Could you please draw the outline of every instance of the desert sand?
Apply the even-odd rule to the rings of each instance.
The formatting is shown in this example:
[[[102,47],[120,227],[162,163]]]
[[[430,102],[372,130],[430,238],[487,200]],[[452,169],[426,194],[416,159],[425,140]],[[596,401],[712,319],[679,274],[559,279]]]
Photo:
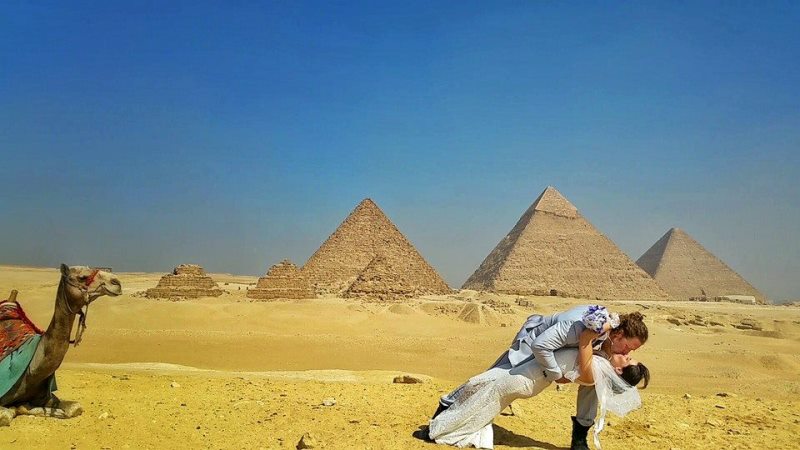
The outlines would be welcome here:
[[[436,406],[438,396],[485,369],[503,350],[528,314],[554,312],[588,301],[570,298],[496,295],[470,291],[385,303],[359,299],[326,298],[261,302],[246,298],[246,288],[256,283],[257,277],[210,274],[225,292],[220,297],[178,301],[145,298],[142,292],[155,286],[163,273],[118,273],[125,293],[120,298],[101,298],[90,307],[87,330],[81,345],[70,350],[58,374],[59,398],[82,402],[85,414],[70,420],[21,416],[0,431],[0,449],[31,449],[294,448],[305,433],[312,434],[319,449],[446,449],[418,438]],[[650,367],[654,379],[642,393],[644,406],[623,419],[612,417],[603,437],[604,448],[691,449],[797,449],[800,430],[800,307],[662,301],[658,302],[604,302],[619,312],[639,310],[645,314],[652,333],[649,342],[634,355]],[[559,391],[552,387],[539,397],[514,403],[514,415],[503,415],[495,421],[495,448],[567,449],[569,445],[570,418],[574,408],[576,386]],[[46,327],[52,314],[59,275],[56,269],[0,266],[0,297],[17,288],[21,305],[40,327]],[[393,377],[413,373],[426,381],[421,384],[392,384]]]

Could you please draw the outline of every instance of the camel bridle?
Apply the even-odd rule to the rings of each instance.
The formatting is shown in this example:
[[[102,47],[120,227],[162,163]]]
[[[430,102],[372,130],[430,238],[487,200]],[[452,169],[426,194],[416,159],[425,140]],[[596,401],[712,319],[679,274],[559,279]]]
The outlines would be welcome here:
[[[86,319],[88,315],[89,299],[89,287],[94,281],[100,269],[94,269],[83,283],[75,283],[70,280],[69,276],[63,275],[67,284],[81,291],[84,299],[85,305],[84,307],[79,307],[76,312],[72,308],[69,301],[65,299],[65,308],[70,314],[79,316],[78,326],[74,340],[70,339],[69,343],[77,347],[82,340],[82,336],[86,328]]]

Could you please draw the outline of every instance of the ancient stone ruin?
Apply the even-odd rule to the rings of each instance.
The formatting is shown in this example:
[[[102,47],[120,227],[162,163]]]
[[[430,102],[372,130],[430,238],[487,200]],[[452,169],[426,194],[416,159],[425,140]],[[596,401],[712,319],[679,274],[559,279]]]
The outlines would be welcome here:
[[[451,291],[444,281],[371,199],[364,199],[304,265],[302,271],[317,293],[345,294],[371,262],[375,261],[349,294],[355,296],[365,294],[378,295],[381,288],[386,290],[382,295],[392,296],[399,293],[404,296],[411,292],[418,294],[443,294]],[[378,277],[387,280],[378,282]],[[380,254],[380,259],[375,259]]]
[[[162,277],[155,288],[148,289],[145,294],[148,298],[185,298],[216,297],[222,295],[223,292],[210,276],[206,274],[201,266],[193,264],[181,264],[174,268],[173,272]]]
[[[392,264],[381,254],[375,256],[372,260],[359,274],[355,280],[343,294],[345,298],[366,297],[384,299],[396,299],[418,295],[417,289],[402,275],[409,269],[396,264]]]
[[[462,288],[520,295],[554,295],[593,299],[666,299],[667,295],[650,276],[637,266],[609,239],[596,229],[580,214],[576,208],[553,187],[547,187],[523,215],[508,235],[503,238],[464,284]]]
[[[501,319],[500,314],[491,307],[483,304],[470,302],[464,305],[458,316],[458,319],[470,323],[496,326],[501,323]]]
[[[246,294],[249,298],[262,300],[275,299],[302,299],[315,298],[314,292],[312,291],[308,282],[295,265],[288,260],[284,260],[279,263],[272,266],[263,277],[259,278],[255,288],[249,289]]]
[[[767,303],[766,297],[737,273],[682,230],[678,228],[672,228],[664,235],[637,260],[637,264],[650,275],[673,297],[680,300],[727,301],[741,303]]]

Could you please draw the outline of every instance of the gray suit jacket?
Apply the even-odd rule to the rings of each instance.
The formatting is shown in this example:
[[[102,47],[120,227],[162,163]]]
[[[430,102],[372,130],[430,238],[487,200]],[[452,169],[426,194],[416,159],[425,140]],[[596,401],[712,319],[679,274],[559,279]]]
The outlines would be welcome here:
[[[563,312],[547,316],[533,315],[529,317],[516,336],[509,350],[495,363],[495,367],[513,367],[535,358],[547,380],[553,381],[563,377],[554,355],[554,351],[563,348],[574,348],[578,346],[580,335],[585,328],[581,320],[589,305],[582,305]],[[583,426],[591,426],[597,413],[597,398],[595,393],[594,386],[580,386],[578,390],[576,420]],[[609,335],[605,334],[595,339],[595,347],[602,343]]]
[[[547,316],[537,315],[530,316],[518,333],[508,352],[508,358],[512,366],[516,366],[534,357],[543,369],[544,374],[547,379],[552,381],[561,378],[563,375],[552,352],[561,348],[574,348],[578,346],[580,334],[584,331],[585,327],[581,321],[582,317],[588,309],[590,305],[582,305],[566,311]],[[602,335],[595,341],[595,345],[601,343],[608,335]]]

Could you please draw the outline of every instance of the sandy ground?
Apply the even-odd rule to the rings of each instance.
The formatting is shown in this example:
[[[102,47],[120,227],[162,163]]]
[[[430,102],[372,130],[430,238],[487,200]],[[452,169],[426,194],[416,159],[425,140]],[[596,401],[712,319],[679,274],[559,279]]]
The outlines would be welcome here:
[[[237,448],[294,448],[303,433],[313,434],[320,449],[424,449],[447,448],[418,439],[440,395],[485,368],[501,353],[527,314],[564,309],[583,301],[549,297],[525,297],[532,305],[520,306],[516,297],[469,292],[389,304],[331,298],[299,301],[252,302],[244,296],[246,286],[257,278],[211,274],[227,292],[223,297],[176,302],[141,298],[138,293],[156,284],[161,274],[121,273],[124,295],[116,298],[102,298],[92,305],[83,344],[71,350],[58,374],[60,398],[81,401],[86,413],[70,421],[19,416],[10,427],[0,429],[0,449]],[[623,419],[611,417],[611,425],[603,434],[604,448],[702,449],[735,448],[797,448],[800,425],[800,307],[689,303],[611,303],[606,303],[620,311],[642,310],[651,326],[651,339],[636,355],[649,366],[654,376],[651,386],[642,392],[644,407]],[[514,415],[502,415],[495,423],[496,448],[566,449],[568,444],[576,387],[559,392],[552,388],[535,398],[515,403]],[[15,288],[26,311],[40,327],[46,327],[52,315],[58,276],[57,270],[0,266],[0,297]],[[393,377],[404,372],[432,377],[425,384],[392,384]],[[485,305],[475,324],[458,318],[463,307],[474,303]],[[335,398],[335,406],[322,406],[325,398]]]

